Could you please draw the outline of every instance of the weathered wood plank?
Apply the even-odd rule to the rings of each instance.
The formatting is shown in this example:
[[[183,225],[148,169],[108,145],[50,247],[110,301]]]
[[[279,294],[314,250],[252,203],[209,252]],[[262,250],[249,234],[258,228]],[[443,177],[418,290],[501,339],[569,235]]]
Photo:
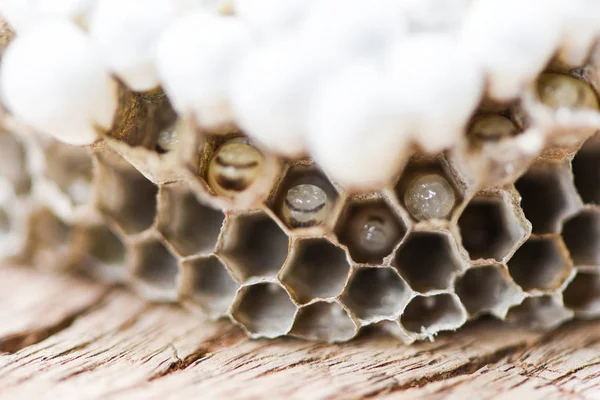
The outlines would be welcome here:
[[[93,398],[106,392],[148,381],[167,372],[194,355],[198,348],[198,343],[209,343],[218,339],[225,331],[223,324],[204,324],[193,318],[174,306],[152,306],[122,290],[115,290],[96,308],[78,318],[71,326],[41,342],[13,354],[0,357],[0,387],[3,395],[14,398],[45,395],[51,397],[75,387],[84,388],[77,398]],[[236,329],[238,339],[245,337]]]
[[[44,274],[25,267],[2,265],[0,269],[0,352],[7,351],[11,352],[44,339],[53,333],[69,325],[75,317],[97,303],[104,294],[108,288],[90,282],[65,275]]]
[[[369,333],[350,343],[330,345],[287,339],[271,341],[252,341],[226,322],[213,323],[201,321],[175,306],[148,304],[122,289],[111,289],[106,295],[102,287],[70,278],[44,275],[11,267],[1,269],[0,326],[11,335],[40,330],[46,325],[56,328],[46,338],[11,354],[0,355],[0,398],[57,398],[96,399],[109,397],[117,399],[178,398],[259,398],[270,397],[334,399],[394,398],[419,399],[462,399],[477,392],[477,398],[536,399],[600,398],[600,322],[576,322],[546,334],[533,332],[492,321],[475,322],[455,334],[443,334],[434,342],[405,346],[382,333]],[[70,323],[55,327],[54,321],[71,317]],[[22,297],[29,292],[37,301]]]

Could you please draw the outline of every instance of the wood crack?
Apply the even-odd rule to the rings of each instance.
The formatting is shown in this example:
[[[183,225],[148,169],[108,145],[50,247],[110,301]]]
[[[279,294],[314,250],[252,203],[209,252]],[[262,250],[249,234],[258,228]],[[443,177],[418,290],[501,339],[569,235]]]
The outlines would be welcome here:
[[[214,337],[205,340],[202,345],[182,359],[178,355],[176,348],[172,345],[169,346],[174,352],[175,361],[171,362],[165,369],[149,377],[148,381],[159,379],[178,371],[184,370],[191,366],[208,359],[217,351],[234,346],[243,340],[247,338],[243,332],[237,327],[232,327],[227,330]]]
[[[469,375],[490,364],[494,364],[515,353],[525,350],[530,345],[527,343],[520,343],[515,345],[504,347],[484,356],[473,358],[455,368],[430,375],[401,384],[393,384],[364,396],[364,398],[372,398],[387,393],[416,388],[421,388],[432,383],[449,379],[464,375]]]
[[[112,291],[112,287],[100,293],[98,297],[84,306],[70,313],[54,323],[53,324],[22,332],[10,335],[0,338],[0,353],[8,353],[12,354],[27,347],[38,343],[46,339],[71,326],[76,320],[101,306],[108,295]]]

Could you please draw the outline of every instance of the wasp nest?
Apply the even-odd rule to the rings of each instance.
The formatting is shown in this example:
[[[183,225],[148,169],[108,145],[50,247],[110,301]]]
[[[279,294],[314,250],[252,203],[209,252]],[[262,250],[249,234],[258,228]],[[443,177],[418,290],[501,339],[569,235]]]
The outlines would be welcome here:
[[[600,317],[600,114],[598,104],[600,50],[591,47],[600,30],[592,16],[595,4],[551,2],[546,15],[526,4],[518,15],[501,0],[455,1],[452,9],[440,10],[436,2],[384,1],[372,8],[365,2],[322,1],[318,4],[243,0],[183,6],[167,0],[134,1],[126,8],[117,0],[97,0],[94,7],[51,11],[6,6],[6,15],[18,33],[3,56],[0,78],[7,113],[3,114],[0,216],[1,256],[21,259],[43,269],[79,271],[102,281],[124,283],[153,301],[178,301],[192,311],[209,318],[229,317],[252,337],[296,336],[312,340],[341,341],[351,339],[365,326],[382,326],[408,343],[461,327],[467,321],[486,314],[548,330],[573,317]],[[339,19],[334,31],[318,35],[334,16]],[[532,39],[520,47],[523,34]]]

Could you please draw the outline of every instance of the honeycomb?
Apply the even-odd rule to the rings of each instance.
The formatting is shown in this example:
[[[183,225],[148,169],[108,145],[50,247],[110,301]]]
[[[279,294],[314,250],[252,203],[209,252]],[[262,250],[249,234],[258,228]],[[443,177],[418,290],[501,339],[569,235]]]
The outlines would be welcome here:
[[[334,342],[350,340],[367,326],[382,327],[407,343],[432,338],[439,332],[456,330],[468,321],[484,315],[548,330],[570,319],[600,317],[600,137],[593,122],[577,111],[565,115],[542,101],[534,84],[517,103],[503,104],[483,99],[471,125],[482,129],[475,135],[465,134],[457,146],[438,154],[410,153],[393,184],[370,193],[356,193],[331,180],[311,159],[287,159],[263,150],[235,127],[225,126],[218,132],[204,131],[182,116],[176,116],[162,91],[139,93],[120,87],[120,111],[112,129],[90,147],[74,147],[30,132],[3,114],[0,150],[2,155],[0,213],[1,257],[19,259],[44,270],[79,272],[103,282],[125,284],[151,301],[179,302],[201,318],[228,318],[253,338],[271,338],[288,335],[311,340]],[[598,82],[591,67],[567,68],[552,63],[547,70],[587,82],[598,94]],[[541,154],[523,151],[519,141],[540,130],[547,132],[548,140]],[[508,129],[508,137],[490,138],[477,122],[491,115]]]

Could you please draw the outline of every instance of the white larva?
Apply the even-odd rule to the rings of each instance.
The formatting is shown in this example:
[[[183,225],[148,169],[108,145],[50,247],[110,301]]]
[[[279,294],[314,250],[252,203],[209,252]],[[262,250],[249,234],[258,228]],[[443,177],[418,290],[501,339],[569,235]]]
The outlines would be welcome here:
[[[317,185],[309,184],[300,184],[290,188],[286,193],[281,209],[281,215],[285,222],[292,227],[296,228],[316,226],[322,224],[326,219],[331,207],[330,201],[326,192]]]
[[[412,216],[418,220],[425,220],[441,218],[447,218],[455,205],[456,197],[450,183],[440,174],[431,173],[419,176],[411,181],[404,195],[404,204]]]
[[[94,142],[97,137],[97,129],[110,129],[117,104],[117,86],[104,66],[92,42],[78,27],[68,21],[56,21],[42,24],[17,36],[7,49],[3,57],[0,78],[1,91],[3,102],[16,116],[37,130],[51,135],[64,142],[77,145],[84,145]]]
[[[361,258],[356,261],[364,262],[366,260],[373,262],[390,254],[394,246],[399,240],[401,236],[401,231],[399,227],[395,222],[394,217],[387,207],[373,206],[364,206],[354,215],[347,226],[348,232],[348,245],[352,251],[359,253]]]
[[[596,95],[589,84],[574,77],[562,74],[552,73],[546,73],[541,75],[537,82],[537,88],[540,99],[545,105],[555,109],[585,109],[598,110],[599,107]]]
[[[226,143],[219,148],[209,165],[207,180],[210,186],[217,194],[229,197],[233,197],[249,188],[256,180],[259,176],[262,170],[264,158],[260,151],[250,144],[235,139]]]

